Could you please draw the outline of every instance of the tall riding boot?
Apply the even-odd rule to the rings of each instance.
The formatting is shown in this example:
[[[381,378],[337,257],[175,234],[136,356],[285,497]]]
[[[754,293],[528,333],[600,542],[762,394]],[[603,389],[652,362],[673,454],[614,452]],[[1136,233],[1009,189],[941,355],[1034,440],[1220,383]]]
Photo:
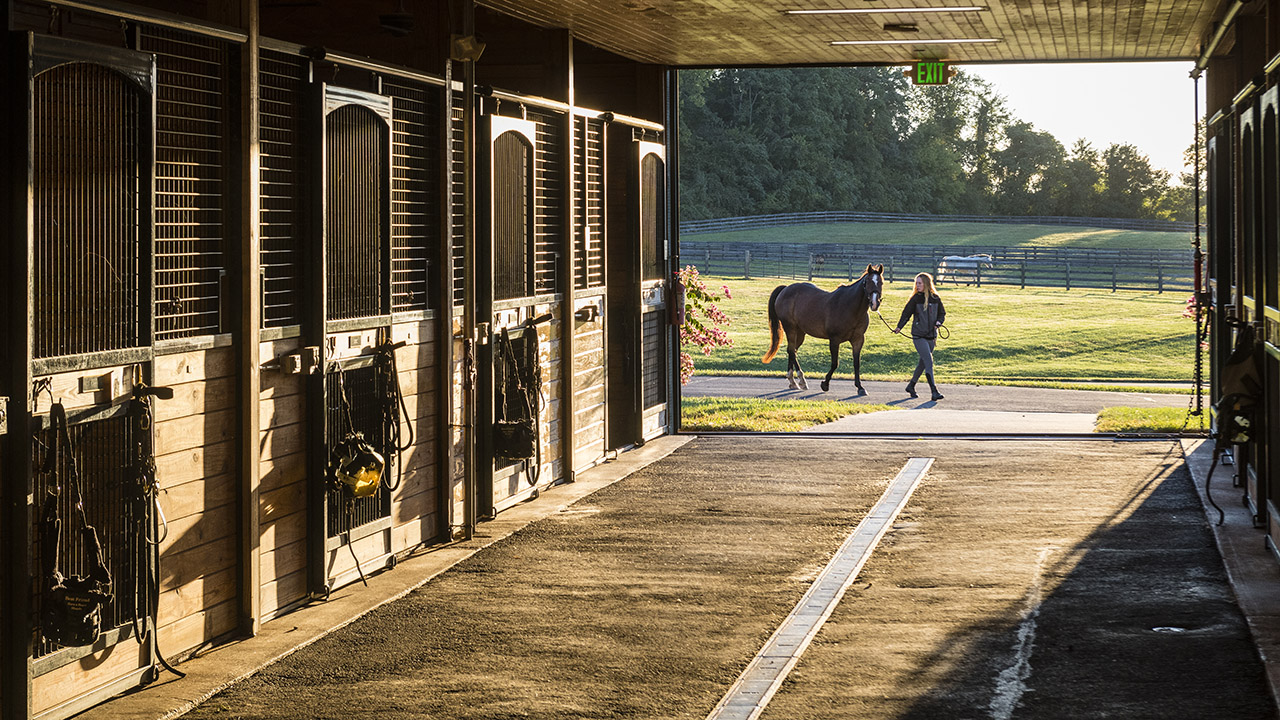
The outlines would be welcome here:
[[[931,390],[931,399],[936,401],[944,398],[944,396],[938,389],[935,384],[932,374],[926,374],[926,377]]]
[[[916,372],[912,376],[905,389],[906,393],[912,398],[917,398],[918,396],[915,390],[915,387],[920,375],[920,368],[917,368]]]

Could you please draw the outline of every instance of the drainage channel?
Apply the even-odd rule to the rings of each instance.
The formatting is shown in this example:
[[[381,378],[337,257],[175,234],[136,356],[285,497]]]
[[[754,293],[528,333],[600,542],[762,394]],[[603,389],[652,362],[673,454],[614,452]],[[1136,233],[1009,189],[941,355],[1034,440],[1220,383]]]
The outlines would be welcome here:
[[[798,603],[708,716],[707,720],[752,720],[758,717],[833,611],[882,538],[932,465],[934,458],[910,458],[890,484],[872,509],[847,538]]]

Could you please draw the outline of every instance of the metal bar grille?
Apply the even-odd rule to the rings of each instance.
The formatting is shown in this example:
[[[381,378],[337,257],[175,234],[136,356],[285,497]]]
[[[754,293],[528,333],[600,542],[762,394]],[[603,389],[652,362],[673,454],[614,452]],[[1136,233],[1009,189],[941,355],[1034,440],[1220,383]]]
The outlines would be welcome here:
[[[345,105],[331,112],[326,119],[327,152],[326,225],[326,279],[328,294],[327,319],[348,319],[380,315],[388,311],[384,283],[384,203],[386,188],[386,127],[374,112],[356,105]]]
[[[34,293],[35,357],[43,358],[141,346],[146,342],[141,294],[141,194],[145,185],[141,139],[145,103],[142,94],[120,75],[104,67],[75,62],[42,73],[34,80]]]
[[[300,277],[302,270],[301,243],[305,222],[305,208],[301,198],[304,186],[301,176],[304,146],[302,141],[301,112],[307,81],[306,60],[275,51],[262,50],[259,64],[260,93],[261,202],[260,219],[261,247],[260,255],[263,278],[262,313],[264,327],[295,325],[300,322],[299,298],[301,291]]]
[[[451,276],[453,305],[458,306],[464,302],[464,256],[465,234],[464,220],[466,209],[464,162],[466,152],[463,121],[464,117],[463,98],[461,94],[455,93],[450,126],[450,151],[452,155],[452,169],[450,181],[450,200],[452,239],[451,254],[453,266]]]
[[[325,376],[326,391],[326,454],[331,453],[336,445],[343,439],[348,423],[342,403],[344,394],[350,406],[350,427],[356,432],[361,432],[367,442],[382,451],[385,444],[384,408],[386,395],[376,366],[329,373]],[[326,491],[327,523],[327,537],[335,537],[347,531],[389,516],[391,493],[383,484],[371,497],[349,500],[344,491],[330,487]]]
[[[644,408],[648,409],[665,403],[667,391],[666,384],[666,373],[667,339],[665,319],[665,311],[645,312],[643,319],[642,355],[643,401]]]
[[[394,311],[426,309],[430,306],[431,264],[440,242],[439,152],[438,145],[443,88],[386,83],[383,90],[393,98],[392,221],[392,302]]]
[[[230,199],[227,176],[228,126],[227,98],[229,79],[228,47],[226,42],[148,25],[141,32],[140,49],[156,54],[157,74],[155,249],[157,340],[220,332],[221,288],[224,273],[224,245],[227,235],[227,203]]]
[[[576,288],[604,287],[604,155],[603,151],[604,135],[604,121],[595,118],[577,117],[576,124],[577,159],[575,200],[578,204],[576,216],[578,225],[575,241],[575,284]]]
[[[493,141],[493,216],[492,221],[493,243],[493,279],[494,297],[499,300],[524,297],[531,294],[530,273],[530,240],[528,228],[528,204],[530,155],[532,151],[523,136],[515,132],[506,132]]]
[[[87,522],[96,529],[112,579],[113,600],[103,608],[102,630],[107,631],[130,623],[135,617],[134,601],[140,569],[135,560],[141,556],[137,533],[130,530],[128,519],[131,504],[127,489],[132,483],[132,454],[135,430],[131,416],[123,416],[73,425],[68,428],[79,472],[79,481]],[[43,566],[44,549],[42,542],[43,509],[55,486],[53,474],[40,471],[56,441],[55,433],[50,429],[33,434],[34,496],[36,500],[36,530],[32,533],[34,566],[39,574],[33,583],[33,623],[36,629],[34,659],[57,651],[60,646],[44,638],[41,628],[44,593],[49,585],[48,568]],[[87,575],[90,570],[79,520],[72,505],[73,493],[68,489],[69,463],[60,453],[57,472],[62,488],[58,498],[58,516],[61,520],[58,569],[64,576]]]
[[[664,199],[665,200],[663,165],[662,161],[652,154],[646,154],[641,161],[641,188],[640,192],[641,214],[640,226],[643,273],[643,280],[664,279],[665,249]]]
[[[564,160],[566,115],[530,108],[528,118],[536,123],[534,197],[534,243],[533,256],[534,293],[549,293],[559,291],[559,256],[567,240],[564,222],[566,176]]]

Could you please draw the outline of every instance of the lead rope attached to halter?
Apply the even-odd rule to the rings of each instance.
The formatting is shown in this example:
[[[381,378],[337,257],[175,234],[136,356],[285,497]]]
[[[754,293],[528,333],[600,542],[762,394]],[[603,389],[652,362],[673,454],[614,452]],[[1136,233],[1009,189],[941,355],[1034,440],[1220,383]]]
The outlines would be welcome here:
[[[937,326],[938,334],[938,339],[949,339],[950,335],[949,329],[943,324]],[[885,326],[890,332],[894,332],[894,328],[886,321],[878,310],[875,312]],[[893,333],[897,335],[901,333]],[[905,340],[907,336],[903,336]]]

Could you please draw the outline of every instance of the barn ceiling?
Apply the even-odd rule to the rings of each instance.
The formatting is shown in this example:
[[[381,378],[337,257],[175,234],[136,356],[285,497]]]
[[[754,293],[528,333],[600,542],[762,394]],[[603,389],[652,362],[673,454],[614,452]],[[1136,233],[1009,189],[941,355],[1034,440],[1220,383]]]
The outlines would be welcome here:
[[[636,61],[674,66],[893,64],[915,59],[936,58],[965,62],[1192,60],[1198,56],[1200,39],[1220,12],[1218,0],[481,0],[477,3],[540,26],[569,29],[579,39]],[[788,14],[788,10],[837,10],[900,10],[886,13]],[[981,7],[976,10],[910,13],[903,8]],[[879,44],[832,45],[844,41],[872,41]]]

